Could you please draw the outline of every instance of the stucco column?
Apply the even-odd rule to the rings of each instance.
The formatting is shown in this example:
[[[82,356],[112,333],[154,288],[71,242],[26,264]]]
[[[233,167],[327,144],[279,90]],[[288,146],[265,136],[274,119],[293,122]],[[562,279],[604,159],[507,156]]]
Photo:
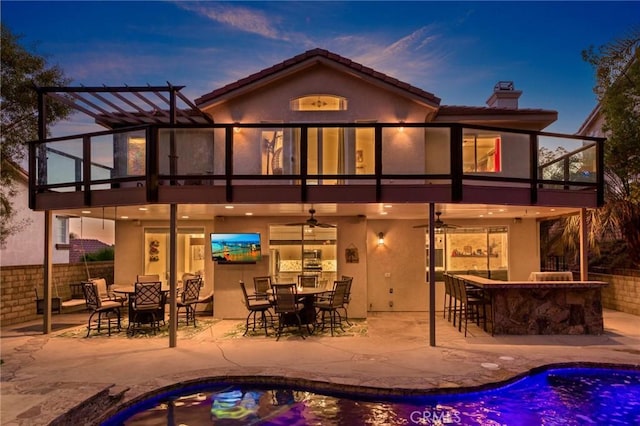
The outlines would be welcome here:
[[[170,224],[169,247],[169,270],[170,320],[169,325],[170,347],[177,347],[177,325],[178,321],[177,314],[177,281],[176,277],[177,263],[177,204],[170,204]]]
[[[43,334],[49,334],[52,330],[52,311],[51,313],[52,302],[51,304],[53,274],[52,273],[52,259],[53,255],[52,248],[52,214],[50,210],[46,210],[44,213],[44,251],[43,274],[43,300]]]
[[[435,268],[435,226],[432,225],[435,223],[435,207],[434,203],[430,203],[429,206],[429,279],[429,319],[430,337],[429,342],[430,346],[436,346],[435,315],[435,293],[436,295],[435,286],[436,282],[435,277],[436,273]]]
[[[588,280],[588,236],[587,213],[586,209],[582,208],[580,211],[580,225],[579,229],[580,239],[580,280],[584,281]]]

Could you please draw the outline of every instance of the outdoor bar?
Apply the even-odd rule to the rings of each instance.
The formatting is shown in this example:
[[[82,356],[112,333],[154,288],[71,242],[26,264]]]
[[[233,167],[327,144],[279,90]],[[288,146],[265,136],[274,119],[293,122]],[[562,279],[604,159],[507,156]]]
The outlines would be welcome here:
[[[583,334],[598,335],[604,332],[601,289],[609,284],[601,281],[499,281],[472,275],[457,275],[465,282],[486,292],[491,300],[492,334],[522,335],[561,334]]]

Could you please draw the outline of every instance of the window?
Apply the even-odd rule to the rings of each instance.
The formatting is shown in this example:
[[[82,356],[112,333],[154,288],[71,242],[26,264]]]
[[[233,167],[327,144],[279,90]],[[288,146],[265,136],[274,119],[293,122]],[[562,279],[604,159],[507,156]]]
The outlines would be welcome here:
[[[494,135],[478,135],[468,134],[463,137],[463,172],[501,172],[501,140],[500,136]]]
[[[53,227],[53,238],[55,244],[69,244],[69,218],[66,216],[55,216]]]
[[[290,106],[292,111],[343,111],[347,110],[347,102],[346,98],[334,95],[321,94],[309,95],[291,100]]]

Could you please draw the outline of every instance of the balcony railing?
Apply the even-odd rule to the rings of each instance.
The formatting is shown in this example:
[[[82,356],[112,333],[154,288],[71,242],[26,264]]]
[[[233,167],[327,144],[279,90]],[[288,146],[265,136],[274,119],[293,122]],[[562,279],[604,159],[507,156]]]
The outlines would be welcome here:
[[[228,201],[234,201],[232,188],[253,185],[289,185],[299,187],[303,195],[308,187],[370,186],[375,188],[376,199],[381,199],[382,187],[446,185],[450,188],[452,201],[462,201],[463,185],[529,187],[531,204],[536,204],[538,189],[551,189],[597,192],[598,206],[603,203],[603,139],[598,138],[459,124],[389,123],[243,123],[208,125],[150,125],[37,141],[30,143],[30,206],[34,208],[37,195],[43,193],[85,192],[85,204],[91,204],[91,192],[130,187],[146,187],[147,202],[158,202],[158,187],[202,185],[225,187]]]

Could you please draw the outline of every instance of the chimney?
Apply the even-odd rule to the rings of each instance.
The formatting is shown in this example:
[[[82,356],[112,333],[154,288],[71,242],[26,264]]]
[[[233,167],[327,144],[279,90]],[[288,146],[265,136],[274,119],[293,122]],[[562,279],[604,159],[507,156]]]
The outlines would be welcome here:
[[[518,100],[523,91],[515,90],[513,81],[499,81],[494,87],[493,93],[486,102],[489,107],[496,108],[518,109]]]

